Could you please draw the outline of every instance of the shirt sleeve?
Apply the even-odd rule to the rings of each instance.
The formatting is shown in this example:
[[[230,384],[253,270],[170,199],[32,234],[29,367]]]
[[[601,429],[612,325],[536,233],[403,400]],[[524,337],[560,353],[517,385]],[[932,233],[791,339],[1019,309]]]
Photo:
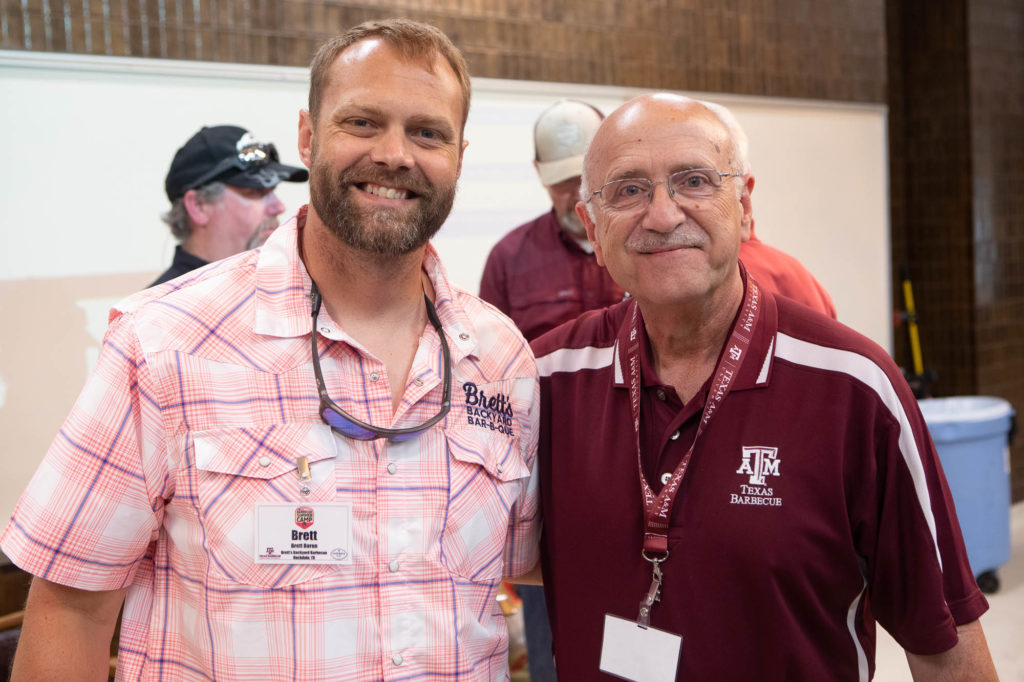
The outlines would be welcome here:
[[[155,539],[162,520],[163,500],[159,491],[167,478],[160,465],[147,472],[144,461],[163,464],[163,436],[154,383],[128,316],[115,317],[105,337],[97,365],[17,505],[0,543],[4,551],[21,569],[52,582],[87,590],[114,590],[128,585],[151,542]]]
[[[536,376],[530,379],[517,380],[516,391],[529,392],[530,410],[520,420],[520,445],[523,458],[530,472],[529,478],[524,483],[522,490],[511,511],[509,519],[509,527],[504,555],[506,577],[516,577],[529,571],[538,563],[541,528],[539,473],[537,453],[540,426],[539,421],[540,414],[539,381]]]
[[[952,499],[940,463],[917,404],[904,382],[894,382],[899,406],[894,420],[878,427],[878,451],[871,464],[874,474],[861,492],[874,491],[871,495],[860,495],[853,524],[859,553],[866,558],[868,601],[873,616],[909,652],[924,655],[942,653],[957,642],[956,627],[977,619],[989,607],[971,572]]]

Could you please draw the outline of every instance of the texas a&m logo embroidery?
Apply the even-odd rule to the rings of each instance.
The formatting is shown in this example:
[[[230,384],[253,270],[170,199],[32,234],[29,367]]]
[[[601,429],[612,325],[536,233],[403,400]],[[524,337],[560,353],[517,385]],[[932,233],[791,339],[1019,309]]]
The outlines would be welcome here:
[[[309,507],[297,507],[295,510],[295,524],[304,530],[313,525],[314,521],[314,510]]]
[[[742,450],[742,457],[739,467],[735,473],[747,476],[746,482],[739,485],[739,491],[730,494],[730,503],[740,505],[769,506],[782,506],[782,498],[775,495],[773,488],[768,486],[770,477],[780,477],[780,461],[777,447],[745,446]]]

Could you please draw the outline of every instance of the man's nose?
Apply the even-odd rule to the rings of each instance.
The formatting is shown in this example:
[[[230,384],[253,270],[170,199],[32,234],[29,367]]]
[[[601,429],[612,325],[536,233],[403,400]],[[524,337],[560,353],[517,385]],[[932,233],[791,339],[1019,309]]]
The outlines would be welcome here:
[[[370,153],[371,162],[382,164],[392,169],[403,168],[411,168],[415,163],[410,152],[408,138],[404,130],[399,128],[388,128],[381,133],[375,141]]]
[[[662,181],[653,186],[651,199],[646,211],[643,226],[647,229],[654,231],[663,231],[668,232],[676,228],[679,223],[685,219],[687,214],[672,195],[669,187]]]
[[[266,213],[271,216],[275,216],[283,213],[286,209],[285,205],[276,194],[276,192],[271,192],[263,197],[264,204]]]

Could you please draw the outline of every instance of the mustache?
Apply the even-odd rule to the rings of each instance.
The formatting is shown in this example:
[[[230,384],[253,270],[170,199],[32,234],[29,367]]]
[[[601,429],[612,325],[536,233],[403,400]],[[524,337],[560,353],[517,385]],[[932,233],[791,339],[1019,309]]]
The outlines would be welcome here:
[[[641,252],[650,252],[680,248],[697,248],[704,247],[709,241],[708,235],[701,229],[693,226],[681,225],[671,232],[666,233],[643,230],[636,232],[627,239],[625,245],[628,249]]]

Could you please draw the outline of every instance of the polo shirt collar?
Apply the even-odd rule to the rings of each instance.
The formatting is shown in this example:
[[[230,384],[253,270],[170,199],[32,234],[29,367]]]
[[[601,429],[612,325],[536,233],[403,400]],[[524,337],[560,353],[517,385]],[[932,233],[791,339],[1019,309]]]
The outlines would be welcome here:
[[[256,297],[254,331],[259,334],[287,338],[308,335],[311,330],[310,292],[312,281],[298,253],[298,232],[304,226],[309,206],[304,204],[298,213],[275,230],[261,249],[256,266]],[[445,269],[433,245],[428,244],[424,254],[423,267],[434,288],[436,309],[452,350],[453,361],[474,353],[477,347],[477,335],[475,327],[464,309],[457,302],[457,296],[450,283]]]
[[[759,286],[761,312],[748,351],[748,358],[743,362],[738,375],[733,382],[731,391],[748,390],[767,386],[770,381],[778,323],[777,308],[774,295]],[[628,376],[624,366],[626,350],[630,341],[632,310],[628,310],[618,330],[613,351],[613,364],[614,370],[613,387],[628,389]],[[643,385],[651,385],[654,372],[649,342],[641,315],[641,322],[638,326],[638,341],[640,345],[640,359]],[[749,276],[741,266],[745,295]]]

